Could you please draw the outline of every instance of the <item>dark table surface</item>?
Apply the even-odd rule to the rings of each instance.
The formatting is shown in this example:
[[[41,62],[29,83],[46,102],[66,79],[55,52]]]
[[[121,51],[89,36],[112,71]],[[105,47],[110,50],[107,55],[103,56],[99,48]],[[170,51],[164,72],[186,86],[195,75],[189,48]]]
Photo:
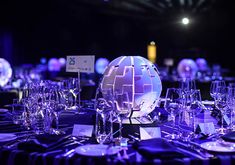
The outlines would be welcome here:
[[[29,151],[24,149],[19,149],[19,145],[14,145],[8,148],[4,147],[6,144],[12,142],[1,142],[0,157],[1,164],[139,164],[144,163],[165,164],[174,164],[172,163],[181,164],[235,164],[235,158],[234,153],[209,153],[213,155],[206,158],[206,154],[198,154],[197,152],[193,152],[192,146],[188,147],[187,142],[181,141],[180,143],[176,143],[172,142],[173,146],[180,148],[185,155],[185,157],[179,158],[177,157],[168,159],[164,159],[157,157],[150,159],[144,156],[137,152],[133,146],[136,142],[130,142],[126,148],[121,152],[117,155],[100,157],[95,157],[83,156],[76,153],[73,153],[67,156],[63,155],[67,152],[81,145],[79,144],[73,144],[56,148],[55,150],[40,152],[36,150]],[[95,125],[95,111],[91,109],[82,109],[79,113],[71,112],[66,112],[61,114],[60,123],[60,129],[66,130],[67,135],[71,134],[74,124]],[[169,124],[158,121],[150,124],[134,124],[130,125],[128,124],[124,125],[124,136],[131,134],[137,137],[138,131],[140,126],[145,127],[160,127],[162,137],[164,137],[166,133],[172,133],[172,128]],[[26,130],[20,126],[12,123],[10,114],[0,121],[0,133],[14,133],[20,137]],[[37,139],[44,140],[48,142],[51,140],[54,141],[58,140],[63,136],[47,135],[33,136],[32,137],[30,133],[27,140],[33,139]],[[97,144],[94,135],[90,138],[86,138],[81,142],[84,144]],[[198,138],[191,142],[198,144],[213,139],[208,139]],[[162,111],[162,109],[156,109],[157,112]]]

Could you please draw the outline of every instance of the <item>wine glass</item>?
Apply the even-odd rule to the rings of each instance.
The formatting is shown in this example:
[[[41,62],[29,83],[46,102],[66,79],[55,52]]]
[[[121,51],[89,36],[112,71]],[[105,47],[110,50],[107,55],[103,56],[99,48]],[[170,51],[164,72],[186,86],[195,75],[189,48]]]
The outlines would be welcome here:
[[[225,81],[223,80],[215,80],[211,82],[210,89],[210,95],[215,101],[216,99],[217,92],[215,91],[217,91],[217,87],[220,86],[221,86],[225,87],[226,85]]]
[[[194,79],[190,78],[179,78],[179,88],[182,89],[183,92],[186,93],[190,93],[190,92],[195,90],[196,88],[196,83]]]
[[[233,82],[233,85],[230,85],[229,83],[227,94],[227,104],[230,110],[231,110],[230,113],[230,130],[234,130],[233,125],[233,119],[235,111],[235,85]]]
[[[72,107],[70,108],[73,109],[79,110],[80,106],[80,91],[81,93],[80,86],[80,80],[77,78],[70,78],[69,81],[70,91],[74,97],[74,102]]]
[[[66,109],[66,105],[61,102],[61,96],[59,92],[59,86],[56,85],[52,87],[52,90],[50,96],[50,105],[51,113],[53,113],[55,118],[55,127],[56,128],[52,129],[51,133],[54,134],[58,135],[63,134],[65,134],[65,132],[59,129],[59,118],[61,113]]]
[[[99,144],[110,143],[113,139],[113,113],[114,103],[113,94],[111,89],[104,89],[102,90],[99,85],[99,87],[97,88],[95,100],[96,119],[96,124],[95,131],[96,139]]]
[[[188,110],[188,112],[192,115],[190,115],[192,118],[192,125],[193,123],[192,127],[193,127],[192,137],[194,137],[196,129],[196,119],[195,121],[196,116],[202,112],[202,111],[206,109],[206,107],[202,104],[201,99],[201,93],[199,89],[196,89],[190,96],[190,106]]]
[[[167,90],[165,98],[164,108],[170,115],[172,119],[173,130],[174,129],[175,131],[176,121],[176,116],[180,113],[182,106],[182,90],[178,88],[167,88]],[[165,137],[169,137],[171,139],[176,139],[180,136],[178,134],[174,132],[174,133],[168,135]]]
[[[182,96],[184,101],[183,104],[183,108],[187,110],[189,108],[190,104],[190,95],[193,94],[194,90],[195,92],[196,87],[196,83],[194,79],[190,78],[179,78],[179,87],[182,91]]]
[[[131,104],[130,102],[128,93],[126,92],[121,93],[115,92],[114,97],[115,109],[114,109],[117,119],[117,120],[119,124],[119,137],[116,139],[120,142],[127,139],[128,138],[124,138],[122,135],[123,120],[128,117],[131,111]]]
[[[215,91],[216,94],[215,99],[215,105],[217,109],[221,112],[221,126],[218,130],[219,133],[223,135],[223,133],[224,135],[226,130],[223,125],[224,118],[224,114],[225,116],[227,109],[228,111],[227,105],[227,101],[226,101],[228,97],[225,95],[227,95],[226,93],[227,91],[225,86],[217,86],[216,90]]]

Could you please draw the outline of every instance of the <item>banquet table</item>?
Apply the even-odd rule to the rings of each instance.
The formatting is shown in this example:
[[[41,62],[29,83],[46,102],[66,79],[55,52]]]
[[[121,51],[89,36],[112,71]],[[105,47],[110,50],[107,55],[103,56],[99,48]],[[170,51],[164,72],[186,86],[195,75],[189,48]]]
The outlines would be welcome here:
[[[193,149],[187,147],[187,142],[176,143],[172,142],[173,146],[180,149],[180,151],[185,155],[182,157],[173,157],[169,158],[163,156],[150,158],[138,152],[134,145],[139,143],[135,141],[131,142],[119,152],[113,155],[97,157],[95,156],[85,156],[74,152],[74,148],[87,144],[97,144],[97,143],[93,135],[90,139],[86,137],[79,139],[79,143],[73,143],[59,147],[54,150],[45,151],[41,152],[36,150],[31,146],[31,150],[21,147],[20,149],[19,144],[6,147],[9,142],[0,142],[1,147],[0,152],[0,164],[70,164],[147,164],[198,164],[235,164],[235,157],[234,153],[208,153],[208,157],[204,153],[200,154],[197,152],[193,152]],[[95,126],[95,111],[91,109],[83,109],[78,112],[65,112],[61,114],[60,121],[60,129],[63,129],[67,134],[62,136],[54,135],[37,135],[36,138],[40,138],[46,141],[52,140],[57,141],[67,135],[71,135],[74,124],[91,125]],[[25,142],[27,145],[27,140],[35,138],[35,135],[31,135],[29,131],[25,130],[22,126],[13,124],[11,120],[10,113],[0,120],[0,133],[13,133],[20,137],[24,132],[28,132],[28,139],[26,138]],[[161,127],[161,136],[164,137],[166,133],[171,133],[172,127],[166,123],[155,122],[150,124],[141,124],[144,127]],[[135,132],[138,132],[140,124],[132,124],[134,125],[124,125],[125,129],[124,135]],[[194,141],[194,143],[199,144],[209,140],[201,138]],[[158,108],[154,111],[161,112],[162,108]],[[155,144],[150,142],[148,146],[153,147],[151,144]],[[186,144],[186,148],[181,147]]]

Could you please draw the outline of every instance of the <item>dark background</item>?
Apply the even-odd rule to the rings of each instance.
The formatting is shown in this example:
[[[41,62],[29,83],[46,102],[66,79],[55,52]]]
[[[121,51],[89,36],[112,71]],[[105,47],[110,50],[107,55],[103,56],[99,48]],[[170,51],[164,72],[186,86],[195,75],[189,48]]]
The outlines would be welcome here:
[[[158,55],[157,64],[162,65],[163,59],[167,57],[171,57],[178,60],[184,57],[196,58],[201,57],[206,58],[210,64],[218,63],[226,68],[235,69],[234,60],[230,60],[234,57],[234,30],[235,2],[232,0],[171,0],[105,0],[56,0],[12,1],[0,1],[0,57],[4,57],[14,65],[19,65],[25,63],[39,63],[41,57],[51,58],[52,57],[65,57],[70,54],[93,54],[97,57],[105,57],[111,60],[122,55],[140,55],[147,58],[147,45],[151,40],[155,41],[157,45]],[[186,15],[192,18],[192,23],[185,28],[179,21],[181,17]]]

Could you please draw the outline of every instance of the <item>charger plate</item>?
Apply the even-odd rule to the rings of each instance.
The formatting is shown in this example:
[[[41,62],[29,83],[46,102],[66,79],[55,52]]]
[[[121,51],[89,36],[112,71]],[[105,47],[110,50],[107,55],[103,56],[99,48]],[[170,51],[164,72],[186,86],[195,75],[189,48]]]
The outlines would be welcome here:
[[[81,155],[85,156],[100,157],[108,155],[112,155],[117,154],[120,150],[122,148],[115,146],[113,146],[109,147],[108,145],[96,144],[87,144],[89,145],[85,145],[77,147],[75,150],[76,153]]]
[[[13,140],[17,138],[17,136],[15,134],[11,133],[0,133],[0,142],[5,142]]]
[[[217,141],[211,141],[209,142],[205,142],[201,144],[201,147],[206,150],[214,152],[227,153],[231,153],[235,152],[235,143],[231,144],[233,143],[229,144],[226,141],[226,144],[223,144]]]

